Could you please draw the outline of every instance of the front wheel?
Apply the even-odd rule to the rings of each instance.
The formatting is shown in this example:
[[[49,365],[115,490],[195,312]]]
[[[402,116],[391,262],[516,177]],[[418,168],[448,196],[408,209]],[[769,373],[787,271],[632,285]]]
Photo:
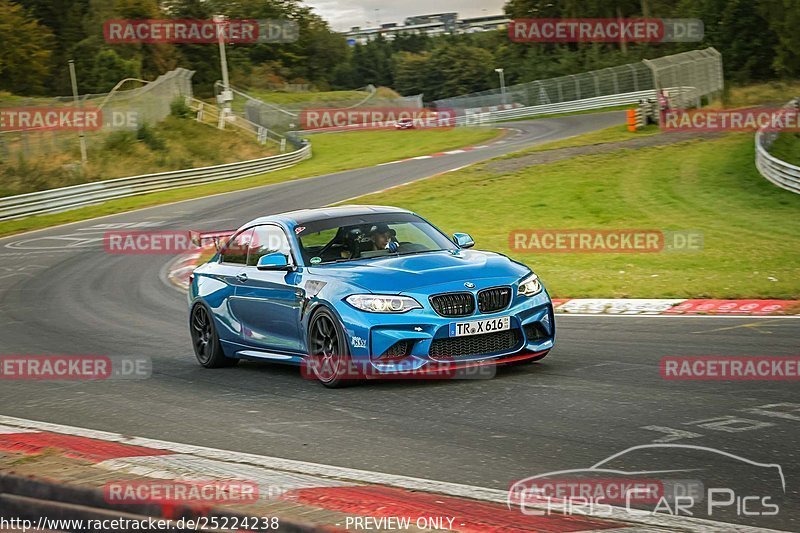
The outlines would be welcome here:
[[[190,321],[190,330],[195,354],[198,361],[204,368],[217,368],[234,366],[238,363],[238,359],[228,358],[224,356],[212,315],[206,307],[202,304],[197,304],[192,311]]]
[[[309,323],[309,358],[307,364],[315,377],[326,387],[335,388],[346,386],[356,381],[358,374],[350,356],[346,338],[338,319],[331,311],[323,307],[314,314]]]

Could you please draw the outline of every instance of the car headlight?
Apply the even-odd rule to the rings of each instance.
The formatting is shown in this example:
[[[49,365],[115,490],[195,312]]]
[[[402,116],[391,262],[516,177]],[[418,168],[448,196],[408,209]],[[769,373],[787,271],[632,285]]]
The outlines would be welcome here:
[[[378,313],[404,313],[413,309],[421,309],[422,307],[416,300],[410,297],[403,296],[389,295],[357,294],[349,296],[345,299],[352,306],[362,311]]]
[[[538,277],[535,273],[531,273],[530,275],[523,279],[520,283],[518,287],[518,294],[524,296],[532,296],[542,291],[542,285]]]

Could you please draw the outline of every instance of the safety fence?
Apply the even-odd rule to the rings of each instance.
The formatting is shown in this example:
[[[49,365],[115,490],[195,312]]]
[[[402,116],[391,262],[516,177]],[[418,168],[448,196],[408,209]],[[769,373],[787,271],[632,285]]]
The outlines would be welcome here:
[[[638,103],[641,100],[655,97],[655,90],[642,91],[598,97],[581,100],[503,110],[493,111],[486,113],[471,113],[458,117],[457,124],[466,126],[487,125],[499,121],[564,113],[568,113],[607,108]]]
[[[21,98],[0,102],[0,108],[19,107],[49,108],[53,110],[74,109],[98,109],[102,114],[102,127],[97,130],[80,132],[30,128],[26,129],[0,131],[0,158],[11,160],[26,158],[46,157],[58,153],[78,153],[81,136],[87,147],[100,146],[107,140],[109,132],[124,130],[135,130],[143,124],[154,125],[170,115],[172,103],[179,97],[192,97],[191,78],[195,72],[182,68],[178,68],[160,76],[152,81],[130,78],[120,81],[109,93],[80,95],[76,103],[72,97],[40,98]]]
[[[682,108],[699,105],[703,97],[710,98],[723,90],[722,66],[721,55],[713,48],[708,48],[584,73],[534,81],[435,101],[436,107],[463,110],[465,114],[495,113],[508,111],[510,116],[517,118],[542,114],[542,109],[557,109],[559,105],[572,102],[591,101],[596,99],[638,93],[678,87],[691,89],[682,91],[677,98],[670,95],[672,108]],[[564,106],[565,111],[552,111],[556,113],[577,110]],[[632,102],[623,100],[623,104]]]
[[[35,215],[58,212],[103,202],[109,200],[208,183],[248,177],[289,167],[312,156],[311,143],[303,142],[301,146],[290,152],[253,160],[213,166],[129,177],[89,183],[8,197],[0,198],[0,220],[7,220]]]
[[[235,113],[242,107],[240,114],[249,121],[258,125],[282,132],[297,131],[302,131],[304,127],[302,116],[304,110],[317,109],[399,108],[418,109],[423,107],[422,95],[406,96],[392,96],[369,84],[360,95],[345,99],[319,99],[279,105],[256,98],[243,91],[232,88],[233,99],[232,106]]]
[[[231,113],[227,113],[217,106],[192,97],[186,97],[186,104],[195,114],[197,121],[205,124],[212,125],[220,129],[233,129],[242,133],[255,136],[256,140],[262,144],[270,142],[280,145],[281,152],[285,150],[287,141],[286,137],[275,132],[266,127],[256,124],[241,116]]]
[[[755,133],[755,164],[760,174],[775,185],[800,195],[800,167],[793,165],[782,160],[769,153],[770,148],[781,132],[775,131],[767,131],[763,128]],[[786,104],[785,108],[794,108],[800,110],[800,97]]]

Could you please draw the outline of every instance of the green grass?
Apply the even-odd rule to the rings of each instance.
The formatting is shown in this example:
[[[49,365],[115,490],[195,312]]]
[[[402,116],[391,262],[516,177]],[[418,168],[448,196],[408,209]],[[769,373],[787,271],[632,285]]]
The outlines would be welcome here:
[[[800,166],[800,132],[781,132],[770,149],[769,152],[776,157],[788,163],[798,166]]]
[[[800,80],[784,80],[730,87],[726,90],[725,99],[725,107],[734,108],[768,104],[777,104],[781,105],[787,102],[792,98],[800,96]]]
[[[688,141],[673,145],[589,155],[506,173],[491,173],[484,164],[359,199],[355,202],[397,205],[423,214],[447,232],[464,231],[471,233],[480,249],[497,250],[531,266],[545,281],[553,297],[800,298],[800,197],[769,184],[754,168],[752,134],[732,134],[716,140]],[[617,229],[696,230],[703,232],[704,246],[700,252],[623,254],[585,253],[520,253],[510,250],[509,233],[516,229]],[[583,137],[594,143],[597,133]]]
[[[483,128],[455,128],[447,130],[367,131],[312,136],[313,158],[292,168],[241,179],[173,190],[110,201],[96,206],[91,206],[60,213],[0,222],[0,236],[12,234],[146,207],[280,182],[375,165],[380,163],[447,150],[484,142],[499,135],[498,130]]]
[[[370,94],[365,91],[354,91],[350,90],[340,91],[314,92],[290,92],[270,91],[254,89],[248,91],[248,94],[263,101],[275,104],[291,104],[311,102],[360,100],[365,98]]]
[[[514,159],[530,153],[566,148],[591,145],[597,145],[616,142],[620,142],[643,137],[661,134],[662,130],[656,125],[650,125],[634,132],[627,131],[627,126],[614,126],[592,132],[542,144],[517,152],[502,156],[498,159]]]
[[[276,144],[260,145],[253,136],[237,131],[224,131],[208,125],[200,124],[193,119],[170,116],[158,124],[137,131],[93,132],[87,136],[88,164],[81,169],[78,135],[70,133],[28,133],[29,144],[37,148],[24,157],[20,157],[25,151],[7,139],[5,146],[12,155],[6,160],[0,159],[0,197],[122,177],[222,164],[268,156],[278,152]]]

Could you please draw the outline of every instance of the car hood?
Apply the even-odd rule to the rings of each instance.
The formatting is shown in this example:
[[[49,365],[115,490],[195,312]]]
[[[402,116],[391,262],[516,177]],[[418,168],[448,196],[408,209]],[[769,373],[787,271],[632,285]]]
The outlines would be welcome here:
[[[308,268],[309,274],[317,276],[336,279],[344,283],[354,284],[374,292],[389,293],[400,293],[414,291],[424,287],[459,282],[474,281],[485,278],[507,278],[507,283],[511,283],[520,279],[529,272],[528,268],[496,253],[471,250],[459,250],[455,252],[443,251],[392,257],[387,257]]]

